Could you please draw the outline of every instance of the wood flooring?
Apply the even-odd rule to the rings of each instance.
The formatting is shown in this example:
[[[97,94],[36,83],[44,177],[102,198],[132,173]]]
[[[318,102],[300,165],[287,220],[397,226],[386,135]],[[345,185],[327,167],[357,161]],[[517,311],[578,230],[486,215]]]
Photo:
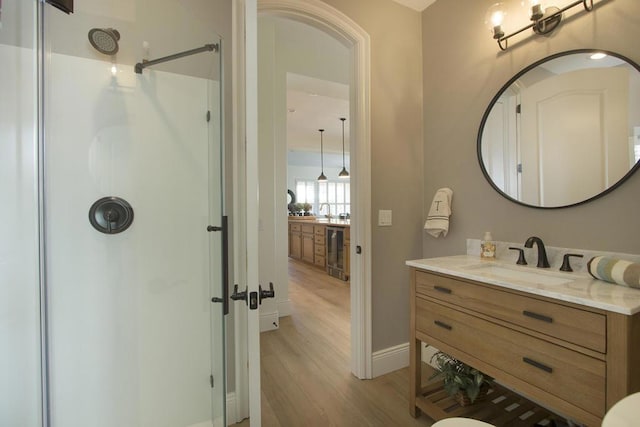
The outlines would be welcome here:
[[[268,427],[308,426],[430,426],[434,422],[426,415],[414,420],[409,413],[409,376],[408,367],[371,380],[359,380],[350,373],[350,295],[349,282],[345,282],[327,275],[324,271],[295,260],[289,260],[289,294],[292,304],[292,315],[280,319],[279,329],[261,334],[262,425]],[[250,420],[245,420],[238,426],[250,426]]]

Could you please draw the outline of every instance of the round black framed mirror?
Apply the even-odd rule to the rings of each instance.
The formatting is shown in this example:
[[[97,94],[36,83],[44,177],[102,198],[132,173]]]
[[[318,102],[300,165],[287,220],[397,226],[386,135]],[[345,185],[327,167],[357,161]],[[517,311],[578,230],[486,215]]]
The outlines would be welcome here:
[[[582,49],[559,53],[543,59],[527,67],[510,79],[493,98],[484,114],[478,134],[477,147],[478,160],[483,173],[494,189],[509,200],[529,207],[553,209],[578,205],[598,198],[614,190],[640,167],[640,66],[626,57],[612,52],[590,49]]]

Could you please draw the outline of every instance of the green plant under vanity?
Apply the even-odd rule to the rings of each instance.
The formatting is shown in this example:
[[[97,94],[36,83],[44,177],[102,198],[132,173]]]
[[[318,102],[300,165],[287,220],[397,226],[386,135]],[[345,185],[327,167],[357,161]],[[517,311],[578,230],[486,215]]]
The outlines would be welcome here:
[[[486,394],[491,383],[492,378],[484,374],[480,371],[462,362],[443,352],[437,351],[431,358],[431,363],[434,364],[437,370],[429,379],[443,379],[445,391],[451,396],[456,397],[461,406],[465,406],[466,402],[465,395],[471,403]]]

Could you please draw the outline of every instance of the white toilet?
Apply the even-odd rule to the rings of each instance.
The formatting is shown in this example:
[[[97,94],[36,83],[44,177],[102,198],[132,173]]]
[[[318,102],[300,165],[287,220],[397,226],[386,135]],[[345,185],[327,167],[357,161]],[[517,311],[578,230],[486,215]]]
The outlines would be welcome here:
[[[469,418],[454,417],[441,420],[433,424],[432,427],[496,427],[491,424],[481,421]]]
[[[605,415],[602,423],[602,427],[632,427],[638,425],[638,417],[640,413],[639,406],[640,408],[640,392],[627,396],[613,405]]]

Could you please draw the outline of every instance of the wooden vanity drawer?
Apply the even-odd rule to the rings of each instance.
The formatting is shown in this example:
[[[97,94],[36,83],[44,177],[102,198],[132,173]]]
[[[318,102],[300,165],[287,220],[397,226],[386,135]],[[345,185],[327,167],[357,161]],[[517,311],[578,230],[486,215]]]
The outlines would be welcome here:
[[[301,229],[302,233],[310,234],[314,234],[314,225],[312,224],[301,224]]]
[[[322,236],[324,237],[326,229],[326,226],[322,225],[315,225],[314,228],[314,232],[316,236]]]
[[[480,318],[444,306],[418,297],[416,301],[416,331],[446,343],[495,367],[497,372],[502,371],[514,376],[539,389],[573,404],[601,418],[605,411],[605,362]]]
[[[314,238],[314,241],[316,245],[325,245],[325,238],[324,234],[320,235],[316,234]]]
[[[542,333],[569,342],[603,353],[606,353],[606,316],[601,314],[535,298],[530,295],[526,296],[484,285],[470,283],[439,275],[416,271],[416,293],[444,301]]]
[[[322,246],[316,244],[314,247],[314,252],[316,256],[319,255],[324,257],[325,255],[325,247],[324,245],[320,245]]]

